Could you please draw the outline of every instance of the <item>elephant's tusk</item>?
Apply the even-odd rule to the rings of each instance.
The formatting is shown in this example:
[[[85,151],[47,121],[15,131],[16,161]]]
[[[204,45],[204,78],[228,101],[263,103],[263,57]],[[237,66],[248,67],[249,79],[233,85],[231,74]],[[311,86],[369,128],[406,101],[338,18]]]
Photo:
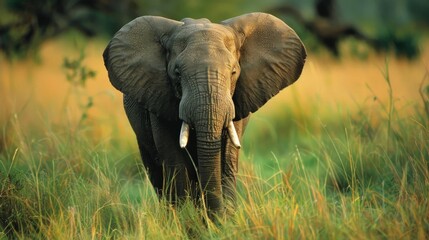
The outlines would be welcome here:
[[[230,121],[229,125],[228,126],[228,130],[229,136],[232,142],[237,149],[241,148],[241,146],[238,135],[234,126],[233,121]]]
[[[189,137],[189,125],[185,122],[183,121],[181,128],[180,133],[179,143],[181,148],[185,148],[187,145]]]

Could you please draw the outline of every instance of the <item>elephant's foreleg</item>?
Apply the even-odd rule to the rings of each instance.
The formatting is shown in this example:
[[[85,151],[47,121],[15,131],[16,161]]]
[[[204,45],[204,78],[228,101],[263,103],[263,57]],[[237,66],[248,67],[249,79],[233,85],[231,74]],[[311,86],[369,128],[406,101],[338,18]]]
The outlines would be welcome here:
[[[236,175],[238,168],[238,160],[239,150],[235,148],[228,138],[225,145],[225,153],[222,164],[222,191],[225,202],[226,207],[228,212],[235,209],[236,195]]]
[[[152,128],[150,120],[150,113],[142,107],[140,103],[135,99],[126,95],[124,95],[123,101],[126,114],[129,120],[131,126],[136,136],[142,160],[150,181],[159,197],[161,197],[163,182],[163,173],[162,166],[159,160],[155,144],[152,132]]]
[[[222,188],[223,196],[225,200],[227,211],[231,211],[235,208],[236,202],[236,175],[238,171],[238,167],[239,149],[235,147],[228,135],[229,134],[224,134],[225,141],[224,154],[222,164]],[[241,142],[241,140],[245,128],[250,117],[245,118],[245,119],[235,122],[233,122]]]
[[[164,172],[162,167],[159,163],[158,165],[159,160],[153,160],[157,158],[155,157],[150,152],[145,145],[142,140],[139,140],[139,138],[137,138],[142,161],[149,179],[155,190],[155,191],[160,199],[161,198],[163,194],[163,184]]]
[[[184,149],[180,148],[179,141],[179,137],[181,122],[174,122],[163,120],[152,114],[150,118],[152,126],[153,135],[159,158],[162,163],[164,171],[164,180],[163,184],[164,194],[170,202],[175,203],[181,199],[187,198],[185,197],[193,194],[191,189],[195,189],[196,181],[196,173],[189,156]],[[194,143],[190,141],[190,146],[194,145]]]

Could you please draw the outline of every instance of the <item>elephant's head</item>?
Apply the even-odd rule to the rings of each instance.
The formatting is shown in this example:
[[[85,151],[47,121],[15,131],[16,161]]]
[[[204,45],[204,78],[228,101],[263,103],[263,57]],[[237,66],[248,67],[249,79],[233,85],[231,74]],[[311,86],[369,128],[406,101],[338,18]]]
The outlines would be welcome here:
[[[222,132],[228,132],[233,143],[238,148],[240,144],[231,121],[243,119],[263,105],[282,89],[296,81],[300,75],[306,58],[306,52],[302,43],[294,31],[282,21],[271,15],[262,13],[253,13],[226,20],[219,24],[212,23],[205,19],[196,20],[186,19],[179,22],[160,17],[148,16],[140,17],[127,24],[117,32],[104,52],[104,59],[111,83],[120,91],[139,100],[144,107],[161,118],[183,121],[180,143],[181,147],[186,146],[189,128],[194,129],[197,137],[197,151],[201,183],[206,190],[210,208],[214,209],[218,208],[216,201],[220,201],[220,163]],[[209,192],[214,193],[211,201]]]

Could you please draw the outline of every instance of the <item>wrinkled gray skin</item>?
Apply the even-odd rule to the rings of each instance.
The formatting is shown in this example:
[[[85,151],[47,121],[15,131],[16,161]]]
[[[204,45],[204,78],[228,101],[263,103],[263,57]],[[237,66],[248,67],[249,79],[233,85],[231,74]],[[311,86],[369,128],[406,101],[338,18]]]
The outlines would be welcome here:
[[[228,206],[233,208],[235,196],[237,164],[239,149],[231,141],[226,128],[232,119],[240,140],[250,114],[258,109],[282,89],[296,81],[300,76],[306,57],[305,48],[295,32],[282,21],[268,14],[260,13],[253,13],[240,16],[215,24],[206,19],[187,19],[176,21],[160,17],[150,16],[139,17],[122,27],[112,39],[103,54],[110,81],[114,87],[124,93],[124,107],[132,127],[136,134],[141,156],[151,181],[159,196],[166,196],[173,204],[189,194],[195,199],[203,199],[210,215],[223,213]],[[179,148],[179,135],[182,122],[186,122],[191,128],[189,139],[186,149]]]

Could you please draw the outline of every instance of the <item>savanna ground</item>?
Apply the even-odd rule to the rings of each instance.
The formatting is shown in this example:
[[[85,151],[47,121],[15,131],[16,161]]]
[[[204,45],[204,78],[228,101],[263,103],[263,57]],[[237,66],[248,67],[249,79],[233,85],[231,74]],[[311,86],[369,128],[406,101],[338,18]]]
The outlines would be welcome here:
[[[283,91],[253,116],[245,135],[238,173],[238,198],[236,214],[220,220],[219,224],[206,226],[203,222],[202,213],[189,203],[176,210],[163,201],[158,202],[143,170],[134,137],[122,108],[121,96],[108,82],[101,55],[107,41],[57,39],[44,44],[36,59],[14,61],[10,64],[1,58],[0,73],[0,93],[2,101],[0,111],[0,239],[12,238],[25,239],[230,239],[429,239],[429,62],[428,44],[422,46],[422,56],[412,61],[397,59],[392,55],[378,55],[370,52],[363,60],[348,56],[338,60],[322,55],[309,55],[301,79],[291,87]]]

